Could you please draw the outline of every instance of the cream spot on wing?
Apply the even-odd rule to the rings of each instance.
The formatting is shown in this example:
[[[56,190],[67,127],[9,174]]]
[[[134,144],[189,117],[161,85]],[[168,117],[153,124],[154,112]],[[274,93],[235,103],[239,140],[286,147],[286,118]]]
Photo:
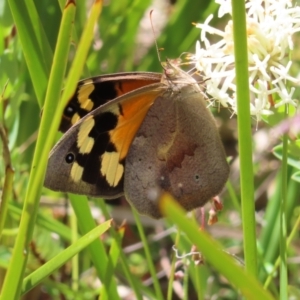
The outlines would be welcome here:
[[[79,153],[83,154],[87,154],[90,153],[94,144],[94,138],[88,136],[88,135],[94,126],[95,125],[95,121],[93,117],[94,116],[89,116],[80,126],[77,139],[77,145],[79,149]]]
[[[90,153],[93,147],[94,143],[94,139],[90,137],[88,137],[84,139],[79,149],[79,153],[83,154],[87,154]]]
[[[93,101],[89,98],[91,93],[92,93],[95,88],[94,83],[93,85],[93,80],[89,79],[85,81],[84,82],[84,83],[80,88],[78,92],[77,98],[81,108],[87,111],[91,111],[92,110],[94,105]]]
[[[76,113],[75,113],[72,118],[71,121],[72,125],[73,124],[77,123],[80,119],[80,116]]]
[[[94,105],[93,101],[90,100],[92,99],[87,99],[82,103],[81,103],[80,107],[85,110],[87,111],[91,111],[92,110]]]
[[[71,169],[71,177],[74,182],[79,182],[81,180],[83,172],[83,167],[81,167],[78,163],[74,162]]]
[[[102,175],[106,177],[106,179],[110,186],[114,187],[117,186],[121,179],[124,172],[124,167],[123,165],[119,163],[119,160],[120,156],[118,152],[105,152],[101,157],[101,169],[100,171]]]

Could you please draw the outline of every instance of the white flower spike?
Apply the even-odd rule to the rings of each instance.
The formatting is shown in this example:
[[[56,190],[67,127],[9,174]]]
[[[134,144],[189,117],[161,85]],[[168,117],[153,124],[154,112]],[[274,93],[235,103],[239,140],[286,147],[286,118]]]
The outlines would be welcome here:
[[[291,88],[290,92],[287,90],[286,83],[288,81],[294,84],[299,84],[299,80],[288,74],[292,63],[288,58],[289,51],[293,49],[293,44],[292,35],[296,32],[300,31],[300,7],[296,6],[292,6],[292,2],[288,0],[250,0],[246,2],[247,16],[247,27],[249,74],[249,82],[252,102],[250,107],[251,113],[259,121],[262,115],[267,115],[273,112],[269,109],[273,105],[277,106],[288,104],[296,106],[298,102],[292,98],[295,89]],[[196,67],[201,73],[205,81],[207,92],[216,100],[226,107],[228,106],[232,108],[233,112],[237,112],[236,103],[236,93],[232,25],[232,21],[229,21],[224,32],[208,25],[213,16],[209,16],[203,24],[197,24],[196,27],[201,28],[201,44],[199,41],[196,46],[196,53],[193,57]],[[231,0],[215,0],[220,6],[218,16],[221,17],[226,14],[231,14]],[[210,44],[207,34],[220,36],[220,41],[215,44]],[[278,94],[274,99],[280,98],[274,104],[269,101],[271,94]]]

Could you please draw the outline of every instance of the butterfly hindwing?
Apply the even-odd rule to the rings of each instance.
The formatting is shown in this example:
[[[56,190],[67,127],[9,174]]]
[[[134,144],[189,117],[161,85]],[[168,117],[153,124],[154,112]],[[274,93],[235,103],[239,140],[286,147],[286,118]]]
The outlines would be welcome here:
[[[127,155],[124,186],[125,197],[140,213],[156,218],[161,218],[157,203],[161,192],[169,192],[179,203],[183,207],[189,211],[197,207],[202,206],[210,199],[221,191],[228,177],[229,169],[224,151],[215,122],[210,112],[207,108],[203,95],[197,83],[192,77],[175,66],[169,64],[168,69],[173,75],[165,78],[165,84],[169,87],[156,100],[149,110],[142,125],[138,131]]]

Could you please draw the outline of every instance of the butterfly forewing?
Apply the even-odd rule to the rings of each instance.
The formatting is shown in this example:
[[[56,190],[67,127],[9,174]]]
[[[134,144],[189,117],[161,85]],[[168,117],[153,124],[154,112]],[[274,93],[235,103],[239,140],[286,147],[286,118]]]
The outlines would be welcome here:
[[[56,190],[81,194],[110,198],[115,198],[123,193],[123,185],[125,165],[125,159],[133,139],[138,129],[145,117],[150,107],[161,92],[161,84],[154,84],[137,90],[115,99],[92,111],[71,127],[58,143],[53,149],[50,154],[45,182],[45,186],[51,189]]]

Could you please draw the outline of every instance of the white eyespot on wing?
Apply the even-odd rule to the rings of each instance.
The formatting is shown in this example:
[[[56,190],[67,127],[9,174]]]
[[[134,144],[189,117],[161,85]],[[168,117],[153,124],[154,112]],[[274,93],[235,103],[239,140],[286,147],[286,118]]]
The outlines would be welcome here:
[[[155,203],[157,203],[158,200],[161,194],[161,192],[159,188],[157,187],[152,187],[148,189],[147,190],[147,198],[151,201]]]

